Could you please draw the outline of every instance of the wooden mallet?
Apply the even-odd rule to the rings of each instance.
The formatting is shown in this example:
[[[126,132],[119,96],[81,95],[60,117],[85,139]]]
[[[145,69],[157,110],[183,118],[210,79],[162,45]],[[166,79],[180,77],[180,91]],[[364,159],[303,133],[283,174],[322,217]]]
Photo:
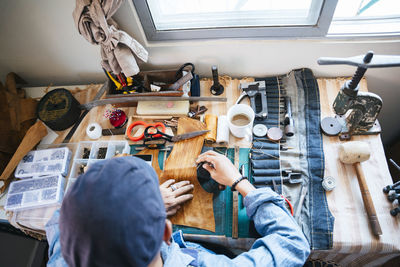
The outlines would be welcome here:
[[[358,141],[354,141],[350,142],[344,143],[339,146],[339,157],[341,162],[345,164],[351,164],[355,167],[359,185],[363,200],[367,213],[369,221],[373,231],[374,235],[378,236],[382,234],[382,232],[371,197],[360,163],[369,159],[370,153],[369,145],[366,143]]]

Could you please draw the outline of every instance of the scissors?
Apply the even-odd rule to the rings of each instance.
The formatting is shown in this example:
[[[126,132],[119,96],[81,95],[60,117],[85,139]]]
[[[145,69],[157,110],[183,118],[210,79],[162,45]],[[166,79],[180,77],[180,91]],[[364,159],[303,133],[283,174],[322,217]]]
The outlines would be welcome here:
[[[179,135],[173,136],[169,135],[164,132],[160,131],[158,128],[153,126],[154,125],[150,125],[145,128],[143,135],[144,133],[144,138],[145,146],[147,141],[157,140],[162,139],[166,141],[172,142],[176,142],[196,137],[204,134],[208,132],[209,132],[209,130],[197,131],[187,133]]]
[[[134,122],[128,126],[127,130],[127,134],[128,138],[132,141],[139,141],[145,138],[145,133],[146,129],[140,136],[135,137],[131,135],[132,129],[137,126],[144,126],[147,130],[147,128],[156,129],[158,133],[154,134],[153,138],[159,138],[163,135],[160,134],[165,134],[166,129],[165,125],[161,122],[151,123],[147,123],[143,121],[136,121]],[[161,128],[161,130],[158,129]]]
[[[294,215],[294,211],[293,206],[289,200],[281,194],[281,197],[285,200],[287,208],[288,208],[292,216]],[[274,191],[278,193],[278,190],[275,180],[272,180]]]

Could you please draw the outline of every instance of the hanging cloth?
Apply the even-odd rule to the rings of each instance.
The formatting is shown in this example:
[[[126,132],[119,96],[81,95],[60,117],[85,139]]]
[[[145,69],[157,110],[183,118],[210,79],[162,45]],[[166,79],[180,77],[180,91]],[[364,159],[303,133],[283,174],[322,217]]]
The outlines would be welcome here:
[[[135,56],[146,63],[148,58],[148,53],[142,45],[125,32],[118,29],[118,24],[111,18],[118,9],[124,0],[76,0],[76,5],[73,14],[75,24],[80,34],[88,41],[92,44],[101,46],[102,67],[108,71],[117,74],[122,72],[127,76],[132,76],[136,74],[140,71],[136,61]]]

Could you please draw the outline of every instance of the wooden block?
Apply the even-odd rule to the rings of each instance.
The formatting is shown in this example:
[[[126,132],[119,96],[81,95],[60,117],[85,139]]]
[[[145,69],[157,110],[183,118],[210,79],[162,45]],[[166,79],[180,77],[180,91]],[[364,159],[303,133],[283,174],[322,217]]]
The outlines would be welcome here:
[[[189,111],[190,105],[189,101],[141,101],[143,102],[138,102],[136,113],[139,115],[184,115],[186,116]]]

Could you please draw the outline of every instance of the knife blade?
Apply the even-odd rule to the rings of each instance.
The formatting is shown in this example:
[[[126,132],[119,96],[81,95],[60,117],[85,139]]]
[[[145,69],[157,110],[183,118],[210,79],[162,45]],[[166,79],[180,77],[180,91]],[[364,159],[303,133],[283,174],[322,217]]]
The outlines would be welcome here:
[[[203,135],[204,134],[210,131],[208,130],[205,130],[201,131],[196,131],[179,135],[174,136],[171,138],[172,142],[175,142],[184,140],[192,138]]]

